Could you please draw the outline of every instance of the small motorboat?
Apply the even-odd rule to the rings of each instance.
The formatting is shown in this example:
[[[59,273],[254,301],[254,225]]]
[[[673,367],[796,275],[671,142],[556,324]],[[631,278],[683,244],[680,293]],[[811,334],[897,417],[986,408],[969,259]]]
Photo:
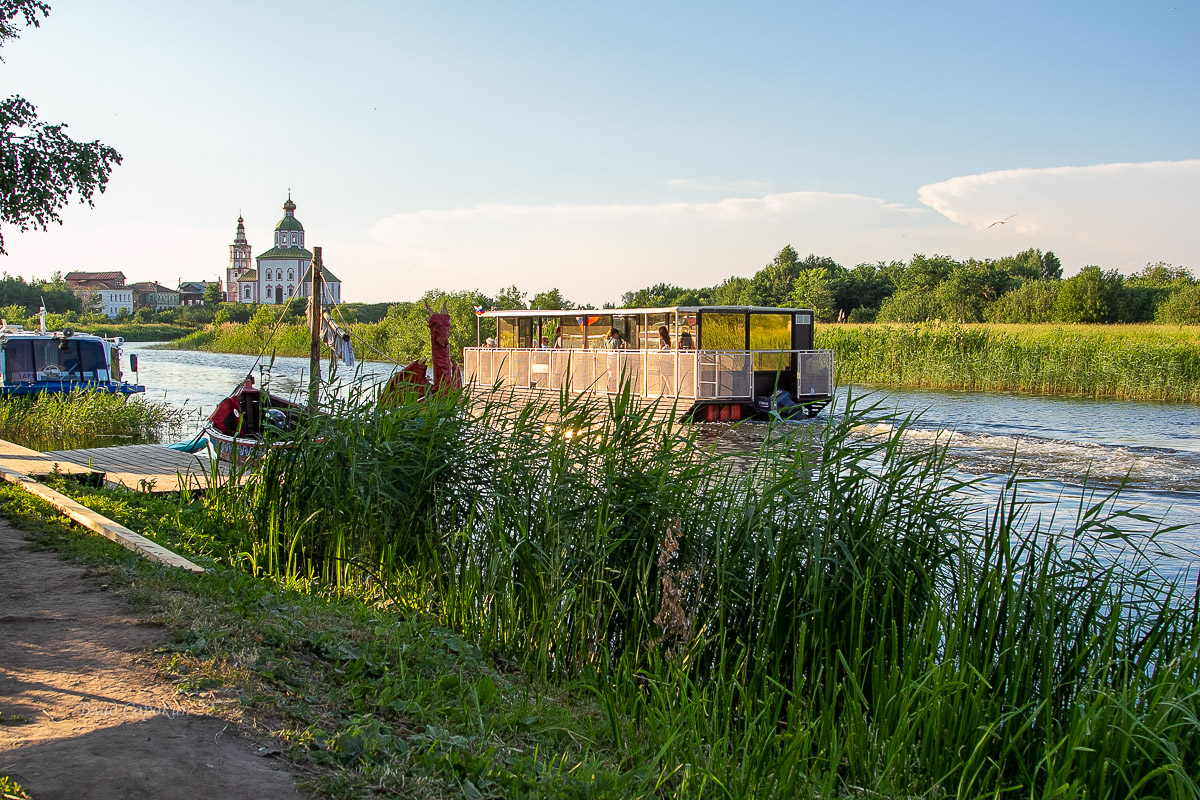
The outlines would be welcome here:
[[[262,454],[266,449],[291,447],[293,443],[291,434],[307,411],[303,406],[281,397],[255,388],[253,378],[248,377],[242,386],[219,404],[207,421],[204,430],[218,457],[223,462],[241,464]]]
[[[52,394],[68,394],[79,391],[126,395],[144,392],[146,386],[124,380],[121,371],[121,349],[126,341],[120,337],[106,337],[69,330],[47,331],[44,307],[40,315],[40,331],[27,331],[18,325],[9,325],[6,320],[0,321],[0,397]],[[130,354],[131,371],[137,372],[137,355]]]

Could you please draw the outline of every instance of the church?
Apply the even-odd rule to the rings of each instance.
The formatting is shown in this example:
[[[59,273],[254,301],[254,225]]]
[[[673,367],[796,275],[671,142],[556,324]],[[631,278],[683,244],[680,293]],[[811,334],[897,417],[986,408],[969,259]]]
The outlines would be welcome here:
[[[294,297],[307,299],[311,286],[309,271],[312,255],[305,247],[305,230],[294,214],[296,206],[288,193],[288,200],[283,204],[284,216],[275,226],[273,247],[254,258],[255,266],[251,266],[251,247],[246,236],[243,217],[239,216],[234,241],[230,246],[230,258],[226,273],[227,302],[282,304]],[[322,276],[324,284],[323,303],[327,305],[341,303],[341,282],[323,265]]]

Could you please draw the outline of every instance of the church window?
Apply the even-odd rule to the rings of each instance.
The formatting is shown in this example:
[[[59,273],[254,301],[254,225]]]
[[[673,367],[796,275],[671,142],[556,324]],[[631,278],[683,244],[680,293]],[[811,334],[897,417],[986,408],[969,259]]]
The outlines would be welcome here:
[[[288,271],[288,280],[290,281],[294,280],[294,272],[291,268]]]

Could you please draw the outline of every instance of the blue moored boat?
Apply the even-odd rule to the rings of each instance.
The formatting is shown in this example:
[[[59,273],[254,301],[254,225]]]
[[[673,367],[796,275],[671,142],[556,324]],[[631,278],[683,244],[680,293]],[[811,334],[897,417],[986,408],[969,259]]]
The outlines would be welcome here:
[[[0,397],[92,391],[125,395],[144,392],[145,386],[123,380],[120,363],[121,348],[125,340],[120,337],[105,337],[66,330],[46,331],[43,309],[40,331],[28,331],[4,321],[0,328]],[[136,355],[131,355],[131,371],[137,372]]]

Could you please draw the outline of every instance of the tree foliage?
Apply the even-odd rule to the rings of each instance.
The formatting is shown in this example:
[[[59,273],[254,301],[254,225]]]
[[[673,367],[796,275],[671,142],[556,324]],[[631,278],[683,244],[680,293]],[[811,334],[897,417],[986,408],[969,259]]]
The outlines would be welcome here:
[[[1123,279],[1115,270],[1105,271],[1098,266],[1088,265],[1078,274],[1063,282],[1056,301],[1056,318],[1064,322],[1103,323],[1115,321],[1117,317],[1118,303]]]
[[[96,191],[104,192],[113,167],[121,163],[122,158],[116,150],[97,141],[77,142],[65,134],[66,124],[50,124],[39,121],[34,105],[17,94],[0,101],[0,222],[15,225],[20,232],[35,229],[45,230],[52,221],[61,224],[60,213],[74,195],[90,206]],[[20,35],[15,20],[23,19],[26,26],[40,26],[39,13],[43,18],[49,14],[49,6],[39,0],[0,0],[0,45]],[[0,231],[0,255],[5,254],[3,233]]]
[[[10,276],[6,272],[0,280],[0,306],[17,306],[23,309],[26,315],[36,315],[43,303],[48,313],[84,312],[84,306],[80,299],[66,284],[57,272],[50,280],[33,280],[26,282],[24,278]]]

